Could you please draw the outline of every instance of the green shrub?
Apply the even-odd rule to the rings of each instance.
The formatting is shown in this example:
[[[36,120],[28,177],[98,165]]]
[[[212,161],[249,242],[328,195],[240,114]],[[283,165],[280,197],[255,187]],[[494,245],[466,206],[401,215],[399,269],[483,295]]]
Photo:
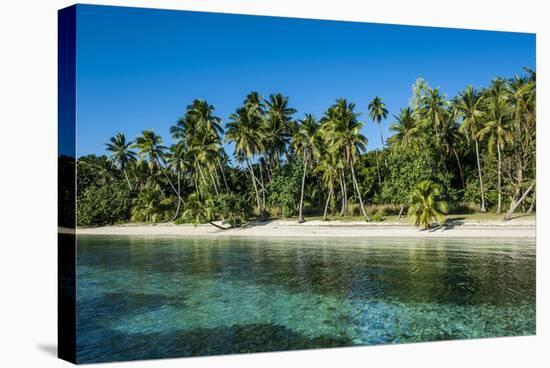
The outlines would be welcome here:
[[[240,227],[245,220],[246,222],[251,215],[252,209],[246,197],[243,194],[227,193],[220,196],[220,197],[217,201],[217,208],[219,208],[219,215],[228,223],[233,227]]]
[[[371,220],[374,222],[379,222],[383,220],[383,218],[379,213],[375,213],[375,214],[371,216]]]
[[[117,182],[101,186],[90,186],[78,197],[77,204],[77,224],[83,226],[98,226],[111,224],[128,221],[130,217],[130,211],[132,203],[132,194],[125,183],[121,182]]]
[[[281,170],[274,173],[272,180],[267,189],[269,194],[268,201],[271,207],[279,207],[281,214],[284,218],[293,216],[298,205],[300,194],[300,186],[301,182],[299,166],[293,165],[287,165]]]

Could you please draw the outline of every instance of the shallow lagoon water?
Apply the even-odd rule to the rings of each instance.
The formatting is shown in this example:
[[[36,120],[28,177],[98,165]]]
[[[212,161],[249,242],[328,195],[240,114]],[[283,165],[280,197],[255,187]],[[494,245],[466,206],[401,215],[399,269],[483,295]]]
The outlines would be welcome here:
[[[359,239],[352,238],[306,239],[197,238],[79,235],[77,258],[77,359],[79,363],[121,360],[146,359],[345,346],[400,343],[441,340],[526,335],[535,334],[535,241],[523,239]]]

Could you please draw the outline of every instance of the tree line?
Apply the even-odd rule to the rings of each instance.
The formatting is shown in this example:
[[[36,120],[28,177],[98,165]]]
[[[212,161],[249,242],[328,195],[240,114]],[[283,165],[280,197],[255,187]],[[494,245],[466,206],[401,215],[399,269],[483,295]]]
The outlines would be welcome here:
[[[168,131],[174,144],[166,147],[161,136],[151,130],[145,130],[132,140],[121,132],[110,138],[105,146],[107,155],[87,155],[77,159],[77,217],[79,225],[98,225],[131,221],[142,222],[213,223],[216,219],[235,227],[252,218],[297,217],[301,223],[309,216],[335,217],[346,216],[361,216],[367,221],[379,221],[389,214],[402,216],[405,209],[416,224],[425,226],[442,221],[442,216],[449,211],[509,212],[507,218],[515,211],[531,212],[535,210],[536,72],[526,68],[524,73],[508,79],[495,77],[487,87],[479,89],[468,86],[451,99],[421,78],[414,83],[409,104],[391,117],[382,98],[376,96],[369,102],[364,121],[354,102],[339,98],[319,117],[308,114],[298,117],[287,96],[277,92],[264,98],[257,92],[250,92],[224,125],[209,102],[197,98],[188,105],[183,115]],[[376,124],[379,128],[381,149],[367,151],[368,139],[361,133],[365,124]],[[392,136],[384,138],[381,123],[390,118]],[[229,141],[235,147],[230,157],[223,147]]]

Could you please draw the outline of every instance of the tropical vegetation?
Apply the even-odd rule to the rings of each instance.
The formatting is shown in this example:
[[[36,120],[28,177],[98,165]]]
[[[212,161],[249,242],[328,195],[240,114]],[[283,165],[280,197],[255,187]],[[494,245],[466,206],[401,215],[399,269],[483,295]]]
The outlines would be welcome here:
[[[379,137],[365,137],[363,128],[367,123],[354,102],[338,97],[321,116],[298,113],[287,96],[277,92],[266,97],[257,92],[250,92],[224,123],[210,102],[198,99],[191,101],[179,119],[166,129],[171,139],[167,142],[157,131],[145,130],[136,137],[128,138],[123,131],[105,140],[106,155],[86,155],[77,159],[77,221],[82,227],[134,221],[140,222],[212,223],[217,226],[236,227],[247,221],[296,216],[298,222],[307,221],[308,217],[319,216],[326,220],[354,215],[366,221],[381,221],[390,213],[400,216],[407,214],[418,226],[427,227],[444,222],[444,215],[450,211],[506,212],[509,219],[514,211],[533,212],[536,206],[535,161],[536,111],[536,72],[526,68],[524,73],[508,79],[496,78],[483,88],[466,87],[451,99],[421,78],[413,86],[410,102],[391,117],[383,97],[376,96],[370,101],[359,101],[367,107],[366,118],[379,127]],[[381,146],[375,150],[368,150],[369,138],[380,140]],[[384,137],[382,123],[390,122],[391,137]]]

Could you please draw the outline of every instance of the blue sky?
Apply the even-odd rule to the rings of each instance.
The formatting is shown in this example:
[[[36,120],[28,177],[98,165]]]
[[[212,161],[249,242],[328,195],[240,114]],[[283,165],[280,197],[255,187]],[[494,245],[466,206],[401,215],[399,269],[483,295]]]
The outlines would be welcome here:
[[[486,86],[495,76],[509,77],[523,72],[522,66],[535,68],[535,34],[477,31],[437,28],[252,16],[85,5],[77,8],[77,155],[105,153],[104,143],[118,132],[124,132],[131,140],[144,129],[152,129],[163,137],[166,145],[170,145],[169,129],[184,113],[186,106],[195,98],[205,99],[216,107],[216,115],[226,122],[229,115],[241,104],[247,93],[254,90],[266,97],[272,93],[280,92],[290,97],[290,105],[298,110],[297,119],[307,112],[319,117],[339,96],[355,102],[357,111],[364,113],[359,120],[366,122],[363,133],[369,138],[368,150],[380,147],[378,128],[367,116],[367,105],[374,96],[380,96],[387,104],[391,115],[383,124],[384,136],[390,136],[388,128],[399,109],[406,106],[411,96],[411,86],[419,76],[425,78],[432,87],[438,87],[450,97],[469,84],[478,87]],[[233,147],[225,145],[229,155],[233,155]]]

